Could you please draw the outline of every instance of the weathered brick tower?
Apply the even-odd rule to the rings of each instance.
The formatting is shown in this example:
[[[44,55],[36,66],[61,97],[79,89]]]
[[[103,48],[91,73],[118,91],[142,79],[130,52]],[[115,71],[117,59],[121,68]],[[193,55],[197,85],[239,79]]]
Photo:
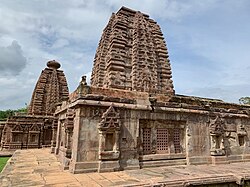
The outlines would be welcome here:
[[[4,126],[2,135],[1,144],[2,149],[9,149],[38,148],[44,146],[50,146],[52,137],[52,127],[55,122],[57,125],[57,120],[54,116],[54,112],[56,108],[57,103],[68,99],[68,88],[65,75],[62,70],[57,70],[60,68],[60,64],[54,60],[47,63],[47,67],[42,71],[40,76],[35,87],[30,104],[28,110],[28,114],[18,114],[13,116],[8,119]]]
[[[53,141],[57,143],[52,147],[52,151],[56,153],[64,168],[74,173],[97,171],[102,172],[158,166],[193,164],[212,164],[250,161],[250,127],[249,106],[227,103],[220,100],[177,95],[174,92],[171,76],[171,70],[166,45],[160,27],[149,16],[137,11],[122,7],[118,12],[112,15],[108,24],[104,30],[96,52],[90,87],[86,82],[86,77],[83,77],[78,88],[70,96],[70,100],[61,104],[55,112],[58,122],[57,129],[53,128],[55,135],[57,130],[57,137],[53,136]]]

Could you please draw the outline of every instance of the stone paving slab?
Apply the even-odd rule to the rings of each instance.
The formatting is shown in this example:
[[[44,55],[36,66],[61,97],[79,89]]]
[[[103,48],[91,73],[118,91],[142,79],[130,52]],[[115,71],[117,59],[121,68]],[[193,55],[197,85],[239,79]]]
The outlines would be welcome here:
[[[250,180],[250,162],[229,164],[227,165],[203,165],[197,166],[193,165],[187,166],[172,166],[149,168],[108,173],[95,173],[75,174],[69,173],[71,172],[61,170],[60,165],[55,155],[49,153],[50,149],[31,149],[27,150],[20,150],[16,151],[6,166],[4,170],[0,175],[0,187],[8,187],[17,186],[24,187],[28,186],[47,187],[51,186],[56,187],[80,187],[78,186],[95,187],[122,186],[153,186],[153,185],[174,187],[175,186],[187,186],[190,184],[196,185],[223,182],[236,182],[240,184],[243,179]]]
[[[0,157],[3,157],[8,156],[6,157],[11,156],[13,155],[15,151],[11,150],[9,151],[3,150],[5,151],[1,150],[0,153]]]

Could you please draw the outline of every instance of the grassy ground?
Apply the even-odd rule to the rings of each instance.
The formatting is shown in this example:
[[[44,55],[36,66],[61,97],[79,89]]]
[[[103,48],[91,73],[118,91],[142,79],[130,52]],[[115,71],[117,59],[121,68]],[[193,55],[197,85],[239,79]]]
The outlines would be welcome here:
[[[7,162],[10,157],[0,157],[0,173],[4,167],[5,166]]]

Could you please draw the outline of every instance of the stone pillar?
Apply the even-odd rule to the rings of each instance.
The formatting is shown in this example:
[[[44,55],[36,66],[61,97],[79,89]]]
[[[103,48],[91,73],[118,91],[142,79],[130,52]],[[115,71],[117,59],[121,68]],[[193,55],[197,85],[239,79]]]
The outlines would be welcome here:
[[[72,143],[71,139],[73,134],[73,129],[72,128],[68,128],[67,130],[66,128],[66,134],[67,138],[66,147],[67,148],[66,151],[66,157],[70,159],[71,158],[72,150]]]
[[[61,130],[62,126],[61,128],[62,124],[61,120],[58,120],[57,128],[56,141],[56,145],[54,153],[57,154],[59,153],[60,144],[61,138]]]
[[[54,120],[52,126],[52,133],[51,148],[51,153],[55,153],[56,144],[57,132],[58,120]]]
[[[79,161],[80,160],[80,156],[79,152],[81,151],[79,147],[81,146],[79,141],[80,137],[81,126],[83,126],[81,114],[81,108],[76,108],[75,111],[74,124],[74,128],[72,136],[72,148],[71,161],[69,165],[69,171],[73,173],[78,173],[81,168],[82,165],[81,164]]]
[[[120,131],[115,131],[114,136],[115,134],[115,139],[114,146],[113,150],[116,152],[120,151],[119,150],[119,137]]]
[[[101,159],[101,152],[103,152],[105,147],[105,142],[106,134],[102,134],[104,133],[101,131],[99,133],[99,159]]]

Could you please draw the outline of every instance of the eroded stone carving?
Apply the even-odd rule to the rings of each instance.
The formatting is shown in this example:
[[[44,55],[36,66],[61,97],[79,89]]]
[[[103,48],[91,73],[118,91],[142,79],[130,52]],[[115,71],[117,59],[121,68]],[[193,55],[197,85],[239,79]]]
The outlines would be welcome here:
[[[239,135],[243,135],[243,136],[247,135],[247,132],[245,128],[245,125],[241,124],[240,124],[238,125],[237,126],[237,134]]]
[[[86,76],[82,76],[82,78],[78,87],[77,88],[77,92],[79,96],[88,94],[89,92],[89,86],[87,85]]]
[[[92,70],[91,82],[92,86],[130,90],[154,93],[161,93],[173,95],[174,93],[170,64],[168,57],[168,53],[161,29],[155,21],[149,18],[149,16],[138,11],[132,11],[124,7],[117,12],[118,13],[112,15],[108,24],[104,30],[95,55],[93,71]]]
[[[225,120],[218,116],[216,116],[216,119],[212,121],[211,121],[209,129],[210,129],[211,145],[211,151],[210,149],[211,155],[225,155],[224,139],[225,135]]]
[[[111,105],[106,112],[103,113],[102,117],[102,121],[100,122],[99,129],[100,131],[105,132],[103,131],[108,132],[119,131],[120,127],[119,113],[115,111],[114,107],[112,106],[114,105]]]
[[[106,159],[108,161],[112,160],[115,164],[115,167],[114,164],[111,166],[114,170],[119,168],[118,157],[119,159],[120,151],[119,143],[120,125],[121,127],[120,121],[120,117],[119,113],[115,111],[115,110],[112,104],[107,110],[107,111],[103,113],[101,122],[100,123],[98,128],[99,130],[99,158],[101,161],[99,167],[99,171],[102,171],[103,167],[105,169],[107,169],[105,165],[104,167]]]
[[[247,132],[245,128],[245,125],[241,124],[237,125],[237,134],[238,142],[239,146],[244,146],[246,144],[247,140]]]
[[[53,61],[49,61],[47,64],[48,67],[43,70],[40,76],[33,92],[32,98],[29,107],[28,114],[33,115],[53,115],[54,112],[56,108],[56,104],[60,101],[68,99],[68,95],[69,95],[67,83],[66,78],[62,70],[58,70],[59,67],[60,69],[60,64],[54,60]]]

